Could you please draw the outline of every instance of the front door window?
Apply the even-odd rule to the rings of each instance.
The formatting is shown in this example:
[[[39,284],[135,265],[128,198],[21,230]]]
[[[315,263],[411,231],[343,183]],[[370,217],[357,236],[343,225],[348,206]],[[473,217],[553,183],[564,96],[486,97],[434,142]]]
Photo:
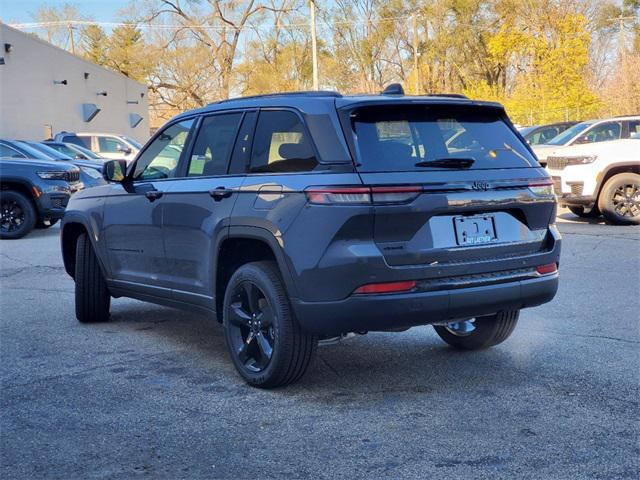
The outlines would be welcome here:
[[[175,177],[176,170],[190,130],[193,123],[193,119],[189,119],[171,125],[161,132],[145,150],[139,157],[136,163],[134,174],[134,180],[157,180]]]

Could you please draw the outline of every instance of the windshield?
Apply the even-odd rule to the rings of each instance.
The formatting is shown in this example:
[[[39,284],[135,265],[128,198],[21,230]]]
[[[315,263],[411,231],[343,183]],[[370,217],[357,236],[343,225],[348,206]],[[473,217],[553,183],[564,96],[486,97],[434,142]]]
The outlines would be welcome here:
[[[61,160],[69,160],[72,158],[67,155],[56,150],[48,146],[35,142],[23,142],[22,143],[27,145],[44,153],[48,156],[54,159]]]
[[[62,144],[53,144],[47,143],[47,145],[46,146],[55,150],[66,156],[73,158],[77,155],[77,152],[76,152],[71,148],[66,145]]]
[[[578,124],[577,124],[561,133],[556,136],[545,144],[552,145],[565,145],[574,137],[593,124],[595,122],[583,122]]]
[[[530,133],[539,127],[535,126],[528,126],[530,127],[526,127],[520,128],[518,129],[520,133],[523,137],[525,137]]]
[[[142,145],[138,142],[131,138],[126,136],[122,136],[122,138],[139,150],[142,148]]]
[[[427,168],[468,168],[477,169],[500,168],[514,168],[538,166],[537,162],[516,134],[502,119],[502,112],[491,109],[465,106],[421,105],[398,105],[390,107],[363,107],[351,113],[352,127],[358,151],[360,171],[415,171]]]
[[[47,154],[40,150],[33,147],[29,144],[20,141],[16,141],[15,144],[21,149],[27,153],[30,157],[34,159],[47,160],[55,160],[57,157]]]

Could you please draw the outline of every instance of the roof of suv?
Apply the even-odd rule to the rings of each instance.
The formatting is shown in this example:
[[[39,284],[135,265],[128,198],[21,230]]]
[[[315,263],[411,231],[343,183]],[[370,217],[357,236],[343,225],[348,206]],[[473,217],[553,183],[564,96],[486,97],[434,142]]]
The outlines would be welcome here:
[[[486,106],[497,108],[503,108],[501,104],[493,102],[471,100],[459,94],[439,94],[420,96],[413,96],[398,94],[373,94],[351,95],[344,96],[334,91],[305,91],[299,92],[278,93],[234,98],[212,103],[202,108],[185,112],[175,118],[179,118],[195,114],[243,108],[293,107],[307,113],[324,113],[328,110],[364,104],[402,104],[423,103],[471,105]]]

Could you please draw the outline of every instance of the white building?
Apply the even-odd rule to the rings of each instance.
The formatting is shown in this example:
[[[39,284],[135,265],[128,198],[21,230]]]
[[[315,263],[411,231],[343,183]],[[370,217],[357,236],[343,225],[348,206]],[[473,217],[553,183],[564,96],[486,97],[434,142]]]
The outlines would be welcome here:
[[[124,134],[144,143],[149,137],[149,119],[147,87],[122,75],[92,63],[28,34],[10,27],[0,22],[0,138],[35,140],[40,141],[60,131],[85,132],[104,132]]]

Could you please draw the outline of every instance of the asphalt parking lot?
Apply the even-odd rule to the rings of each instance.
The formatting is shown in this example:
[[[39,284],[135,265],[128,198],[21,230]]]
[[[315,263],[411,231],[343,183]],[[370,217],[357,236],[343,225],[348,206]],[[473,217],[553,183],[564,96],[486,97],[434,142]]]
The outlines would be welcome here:
[[[564,237],[560,292],[552,303],[523,312],[515,334],[504,344],[485,352],[461,353],[449,349],[428,326],[401,333],[375,333],[320,348],[317,360],[300,383],[282,390],[262,391],[244,385],[227,356],[221,327],[209,318],[126,299],[113,300],[111,324],[79,325],[74,317],[73,282],[63,271],[58,244],[58,227],[37,231],[21,241],[3,241],[0,246],[0,401],[1,478],[36,478],[302,478],[638,478],[640,466],[639,380],[640,376],[640,227],[617,227],[580,220],[564,211],[558,220]]]

